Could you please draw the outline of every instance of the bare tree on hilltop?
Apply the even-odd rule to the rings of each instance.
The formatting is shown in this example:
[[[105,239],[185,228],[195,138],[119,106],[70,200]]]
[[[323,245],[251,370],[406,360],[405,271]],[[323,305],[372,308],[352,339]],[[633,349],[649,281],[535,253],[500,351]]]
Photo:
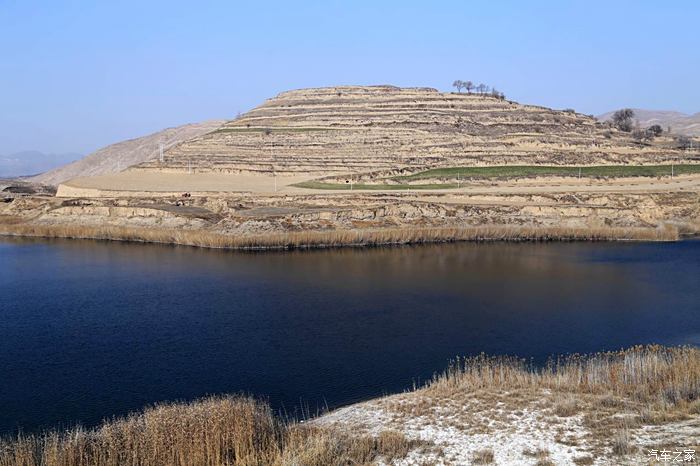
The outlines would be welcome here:
[[[627,108],[616,111],[613,115],[612,118],[614,126],[620,130],[625,132],[629,132],[632,130],[633,126],[634,110]]]
[[[456,88],[458,92],[461,92],[461,89],[466,89],[467,93],[470,94],[473,88],[478,94],[485,95],[489,94],[492,97],[504,100],[506,96],[501,92],[497,91],[495,87],[491,89],[488,85],[481,83],[476,85],[471,81],[454,80],[452,86]]]
[[[499,92],[496,88],[492,88],[491,92],[491,96],[498,99],[503,100],[505,99],[505,95],[501,92]]]

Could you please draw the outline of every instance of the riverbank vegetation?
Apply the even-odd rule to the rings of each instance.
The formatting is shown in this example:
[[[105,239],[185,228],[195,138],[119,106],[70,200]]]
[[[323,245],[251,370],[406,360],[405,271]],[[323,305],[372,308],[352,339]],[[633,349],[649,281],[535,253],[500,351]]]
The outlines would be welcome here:
[[[690,404],[695,409],[700,407],[700,349],[693,347],[670,348],[655,345],[633,347],[629,349],[615,352],[605,352],[588,355],[571,355],[551,360],[541,369],[534,367],[525,360],[511,357],[491,357],[484,355],[456,360],[447,371],[435,378],[427,389],[447,394],[455,390],[468,391],[491,388],[510,389],[541,388],[572,393],[604,393],[644,402],[660,408]]]
[[[412,439],[397,431],[385,430],[369,435],[316,422],[302,423],[276,415],[268,404],[247,397],[223,396],[193,402],[158,405],[124,418],[106,421],[95,429],[76,428],[33,435],[21,435],[0,441],[0,466],[20,465],[29,466],[204,465],[297,465],[301,466],[363,464],[381,460],[387,463],[415,452],[435,452],[440,449],[428,441]],[[700,349],[691,347],[642,346],[616,352],[569,356],[552,360],[545,367],[535,367],[517,358],[480,356],[461,359],[414,394],[425,399],[460,400],[487,393],[505,400],[525,390],[535,394],[544,390],[558,394],[562,401],[554,409],[558,416],[570,416],[581,408],[581,400],[588,395],[601,396],[601,406],[641,405],[644,410],[635,417],[637,424],[659,424],[667,420],[700,415]],[[617,445],[621,455],[634,450],[632,445]],[[429,410],[423,401],[420,409]]]
[[[396,432],[385,431],[375,437],[361,436],[296,423],[275,415],[268,404],[246,397],[227,396],[209,398],[189,403],[179,403],[158,405],[121,419],[107,421],[95,429],[76,428],[65,431],[54,431],[36,435],[20,436],[0,442],[0,466],[146,466],[163,465],[196,466],[243,465],[249,466],[294,465],[324,466],[338,464],[367,464],[380,457],[390,460],[405,456],[410,450],[420,446],[422,442],[410,441]]]
[[[212,248],[250,250],[285,250],[307,248],[351,247],[397,245],[467,241],[594,241],[617,240],[646,241],[674,241],[679,239],[679,229],[668,225],[658,228],[630,227],[558,227],[495,225],[456,227],[416,227],[313,231],[297,231],[251,235],[230,235],[202,230],[184,230],[132,227],[108,225],[99,226],[77,225],[33,224],[11,219],[0,219],[0,235],[11,236],[51,238],[88,239],[156,243]]]
[[[350,183],[350,179],[344,183],[319,180],[306,181],[293,185],[299,188],[349,191],[354,190],[423,190],[456,189],[462,187],[470,180],[500,180],[541,177],[596,178],[619,178],[652,177],[658,178],[685,175],[700,174],[700,164],[666,164],[664,165],[616,165],[594,166],[546,166],[540,165],[524,166],[512,165],[508,166],[458,167],[435,168],[407,175],[400,175],[377,179],[375,183]],[[422,183],[415,183],[422,180],[431,180],[434,182]]]

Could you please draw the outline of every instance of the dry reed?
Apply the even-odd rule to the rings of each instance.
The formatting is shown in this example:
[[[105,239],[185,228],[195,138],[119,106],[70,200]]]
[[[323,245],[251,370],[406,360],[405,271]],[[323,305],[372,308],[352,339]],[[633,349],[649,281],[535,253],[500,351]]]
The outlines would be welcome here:
[[[248,398],[227,396],[210,398],[194,402],[160,405],[125,418],[104,422],[100,427],[90,430],[80,428],[0,440],[0,465],[42,466],[193,465],[288,465],[311,466],[367,464],[380,459],[387,462],[404,457],[412,450],[421,446],[421,442],[408,440],[399,432],[387,431],[374,437],[312,425],[289,422],[274,415],[268,404]],[[621,351],[559,358],[542,368],[536,368],[517,358],[480,356],[458,360],[444,373],[438,376],[422,390],[448,398],[457,392],[491,389],[545,388],[567,392],[612,393],[659,405],[688,406],[690,410],[700,397],[700,349],[691,347],[640,346]],[[623,454],[627,450],[624,432],[615,441],[617,451]],[[491,457],[484,451],[476,460],[486,464]]]
[[[512,357],[491,357],[484,355],[455,360],[447,371],[434,377],[426,389],[449,395],[457,391],[468,391],[497,388],[506,390],[534,388],[539,389],[545,388],[564,393],[579,393],[612,394],[663,407],[685,404],[689,407],[700,398],[700,349],[693,347],[667,347],[652,345],[635,347],[615,352],[605,352],[588,355],[572,355],[551,360],[543,367],[536,367],[523,360]]]
[[[369,464],[380,457],[389,460],[402,457],[421,442],[407,440],[401,433],[382,432],[376,438],[286,422],[274,415],[268,404],[248,398],[227,396],[209,398],[190,403],[165,404],[147,409],[141,413],[106,422],[96,429],[86,430],[79,427],[61,432],[55,431],[0,441],[0,466],[7,466],[152,466],[157,465],[204,466],[242,465],[249,466],[285,465],[314,466],[357,464]]]
[[[470,241],[594,241],[617,240],[654,241],[673,241],[679,238],[678,229],[668,226],[657,228],[632,227],[622,228],[607,227],[593,228],[492,225],[461,227],[415,227],[314,231],[292,231],[276,233],[237,235],[201,230],[184,230],[129,227],[108,225],[102,226],[84,226],[1,222],[0,235],[51,238],[91,239],[171,244],[211,248],[254,250],[279,249],[320,248],[347,246],[371,246]]]

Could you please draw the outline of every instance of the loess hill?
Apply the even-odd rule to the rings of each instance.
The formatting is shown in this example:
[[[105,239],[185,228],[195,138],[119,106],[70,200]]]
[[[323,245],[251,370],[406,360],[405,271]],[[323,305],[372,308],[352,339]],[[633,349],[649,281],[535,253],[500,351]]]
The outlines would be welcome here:
[[[116,143],[102,148],[77,161],[48,171],[28,179],[31,182],[49,185],[58,185],[63,182],[78,177],[101,175],[115,173],[142,162],[158,158],[160,145],[163,144],[165,150],[172,146],[194,137],[210,132],[223,124],[223,120],[211,120],[198,123],[188,124],[172,128],[168,128],[152,134]]]
[[[213,131],[178,144],[166,152],[164,162],[152,160],[133,168],[137,170],[176,172],[267,173],[324,175],[346,173],[385,173],[405,171],[412,172],[436,167],[451,166],[519,164],[581,165],[604,164],[650,164],[679,159],[683,155],[662,138],[642,145],[630,136],[588,116],[568,111],[558,111],[477,94],[442,93],[430,88],[401,88],[390,86],[342,86],[289,91],[282,93],[249,112]]]

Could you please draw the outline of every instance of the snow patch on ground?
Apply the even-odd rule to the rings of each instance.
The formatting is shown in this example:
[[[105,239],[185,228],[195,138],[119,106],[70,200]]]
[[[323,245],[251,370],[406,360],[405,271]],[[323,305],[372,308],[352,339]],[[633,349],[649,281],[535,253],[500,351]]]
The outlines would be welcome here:
[[[557,465],[574,464],[574,458],[591,456],[585,443],[585,438],[588,433],[584,427],[580,416],[557,418],[556,422],[546,422],[538,409],[510,409],[497,402],[492,412],[456,413],[451,407],[435,406],[428,414],[397,419],[390,411],[389,405],[405,403],[411,394],[402,394],[340,409],[313,421],[320,424],[359,430],[367,434],[376,435],[385,430],[395,430],[401,432],[408,438],[431,442],[437,448],[422,450],[414,450],[405,458],[394,463],[400,466],[424,464],[450,465],[457,464],[471,464],[475,454],[483,450],[492,450],[496,465],[513,465],[534,464],[544,457]],[[556,442],[563,437],[576,446]],[[464,416],[470,417],[471,421],[464,422]],[[537,450],[543,453],[536,457]],[[606,464],[600,460],[595,464]]]

